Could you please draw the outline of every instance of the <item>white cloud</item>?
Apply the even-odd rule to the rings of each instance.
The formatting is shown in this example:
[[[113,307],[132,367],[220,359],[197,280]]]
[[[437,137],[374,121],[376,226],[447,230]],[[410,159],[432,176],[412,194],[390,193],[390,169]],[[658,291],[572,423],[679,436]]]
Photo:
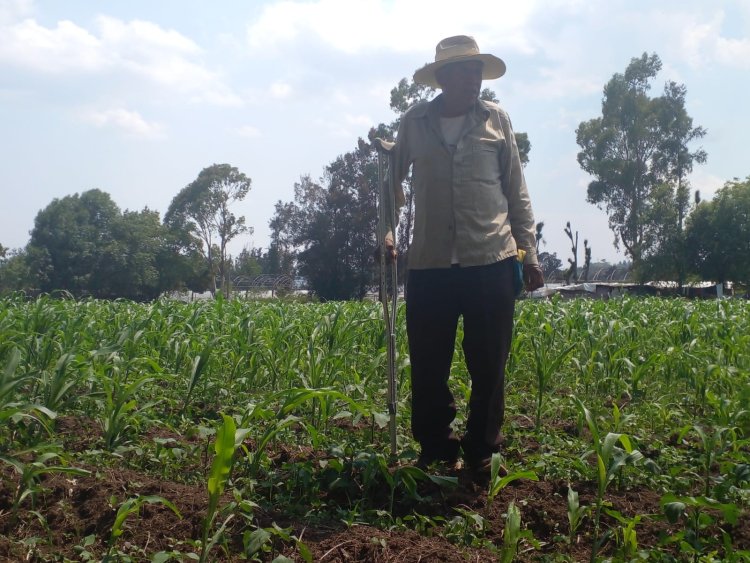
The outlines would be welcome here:
[[[680,40],[681,50],[683,58],[693,67],[700,67],[708,63],[711,55],[711,45],[719,34],[723,14],[719,13],[714,16],[712,20],[700,23],[691,17],[684,18],[683,25],[684,25]]]
[[[174,30],[166,30],[151,22],[136,20],[128,22],[105,16],[99,16],[96,21],[100,30],[102,44],[119,66],[137,75],[144,76],[153,82],[186,94],[194,101],[203,101],[218,105],[241,105],[241,99],[236,95],[221,81],[221,77],[201,63],[199,59],[202,51],[195,42]]]
[[[147,60],[153,58],[154,54],[168,52],[188,54],[198,54],[201,50],[195,42],[175,30],[165,29],[152,22],[140,20],[132,20],[128,23],[109,16],[101,15],[95,19],[103,41],[107,45],[117,46],[119,53],[134,59],[143,58]]]
[[[717,38],[715,47],[716,51],[716,57],[718,61],[728,66],[744,69],[750,69],[750,39],[746,38],[740,39],[729,39],[722,37]]]
[[[103,68],[108,64],[100,40],[84,29],[69,21],[61,21],[53,28],[45,28],[30,18],[21,22],[5,28],[0,35],[0,61],[5,61],[30,70],[60,74],[72,71],[95,71]]]
[[[569,65],[560,65],[554,66],[543,66],[538,69],[538,79],[527,85],[520,85],[526,95],[548,100],[552,100],[574,96],[586,96],[601,92],[602,86],[600,79],[585,69],[574,69]]]
[[[105,110],[89,110],[81,113],[82,119],[98,127],[113,127],[121,130],[131,135],[139,137],[154,138],[162,136],[163,132],[163,127],[160,123],[146,121],[138,112],[128,110],[121,108],[116,108]]]
[[[717,11],[712,18],[700,21],[698,16],[692,15],[684,18],[680,40],[682,55],[690,65],[696,68],[701,68],[714,63],[718,63],[730,67],[742,69],[750,69],[750,40],[746,37],[736,39],[723,36],[722,32],[725,16],[724,11]]]
[[[33,10],[32,0],[3,0],[0,3],[0,27],[3,26],[8,25],[19,20],[30,16]]]
[[[93,32],[70,21],[60,21],[53,27],[44,27],[31,18],[0,29],[0,61],[31,71],[56,75],[75,73],[100,73],[104,71],[124,72],[132,76],[145,79],[172,92],[176,91],[194,101],[205,102],[217,105],[242,105],[242,100],[223,81],[219,73],[207,67],[201,59],[203,51],[193,40],[172,29],[165,29],[154,23],[140,20],[124,21],[107,16],[96,16]]]
[[[509,3],[500,9],[495,0],[472,0],[464,2],[460,10],[452,0],[395,0],[391,2],[373,2],[369,0],[319,0],[311,2],[284,0],[266,6],[259,19],[250,25],[247,33],[248,43],[254,53],[263,54],[299,40],[311,38],[339,51],[349,54],[380,51],[411,52],[428,52],[441,37],[463,33],[470,30],[480,44],[491,41],[504,45],[512,44],[523,51],[530,48],[522,30],[534,10],[535,1]],[[502,11],[497,17],[487,17]]]

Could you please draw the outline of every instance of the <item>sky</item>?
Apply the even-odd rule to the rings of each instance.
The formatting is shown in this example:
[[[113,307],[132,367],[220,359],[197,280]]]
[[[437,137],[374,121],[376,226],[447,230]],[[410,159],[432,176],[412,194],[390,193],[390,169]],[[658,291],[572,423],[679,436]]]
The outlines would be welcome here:
[[[389,108],[390,90],[433,58],[438,40],[461,33],[475,37],[481,50],[501,57],[508,67],[505,77],[483,83],[494,92],[518,131],[527,132],[532,147],[525,173],[537,221],[544,221],[545,249],[566,261],[571,249],[563,230],[567,221],[580,236],[579,261],[585,237],[592,248],[593,260],[620,261],[626,257],[614,247],[605,212],[586,202],[586,187],[592,179],[578,166],[575,130],[581,122],[600,116],[603,85],[643,52],[658,54],[664,67],[653,82],[652,95],[659,95],[669,79],[687,86],[686,111],[708,134],[697,144],[708,152],[708,163],[696,167],[689,182],[706,200],[728,180],[750,176],[748,152],[750,69],[750,0],[567,0],[462,0],[278,0],[258,1],[138,0],[99,2],[79,0],[0,0],[0,245],[15,249],[27,245],[36,214],[55,199],[97,188],[108,193],[121,210],[157,209],[163,217],[173,197],[212,163],[229,163],[252,179],[251,193],[234,208],[255,231],[237,238],[229,248],[236,255],[245,247],[267,247],[275,202],[292,200],[294,184],[305,174],[320,180],[327,165],[365,139],[371,126],[391,122],[398,116]]]

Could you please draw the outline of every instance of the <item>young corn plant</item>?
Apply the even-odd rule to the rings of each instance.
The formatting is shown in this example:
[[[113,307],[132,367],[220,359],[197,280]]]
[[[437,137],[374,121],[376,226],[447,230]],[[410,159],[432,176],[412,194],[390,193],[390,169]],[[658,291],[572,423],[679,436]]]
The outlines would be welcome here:
[[[180,412],[181,416],[184,413],[191,401],[194,392],[207,366],[211,353],[216,346],[218,339],[212,339],[204,346],[199,355],[192,359],[190,373],[188,379],[188,385]]]
[[[733,429],[717,427],[712,431],[708,431],[699,425],[689,426],[683,428],[679,434],[680,441],[690,432],[694,432],[699,439],[702,449],[702,476],[704,487],[704,497],[711,497],[712,482],[711,477],[711,468],[716,458],[722,454],[725,450],[728,436],[732,438],[732,442],[736,441],[736,435]]]
[[[520,511],[513,500],[508,507],[505,526],[503,533],[503,546],[500,559],[502,563],[511,563],[515,558],[517,554],[519,541],[521,534],[521,516]]]
[[[541,426],[543,403],[551,380],[558,372],[576,346],[575,342],[566,346],[560,351],[555,351],[556,332],[550,323],[544,323],[541,328],[541,335],[533,334],[531,340],[534,352],[534,362],[537,381],[536,413],[535,420],[535,431],[539,433]]]
[[[664,354],[655,352],[650,354],[647,358],[640,357],[636,363],[626,357],[620,359],[629,377],[630,383],[630,396],[635,400],[642,398],[644,391],[641,386],[642,380],[657,366],[664,362]]]
[[[605,508],[605,512],[620,523],[621,527],[615,533],[616,541],[618,546],[617,551],[618,555],[626,561],[632,561],[638,554],[638,541],[637,536],[636,527],[645,516],[638,514],[631,518],[623,515],[618,511]]]
[[[326,514],[347,522],[393,526],[400,517],[388,513],[388,495],[392,490],[393,508],[399,513],[399,498],[422,495],[422,476],[413,470],[389,467],[378,425],[385,424],[382,369],[386,349],[377,303],[308,303],[231,301],[190,303],[162,300],[150,304],[45,298],[32,301],[25,298],[0,299],[0,450],[7,459],[36,447],[21,462],[35,462],[43,452],[42,427],[73,404],[88,416],[102,421],[107,404],[97,371],[117,380],[121,390],[142,376],[154,376],[123,403],[119,437],[113,425],[114,449],[133,436],[146,415],[143,403],[158,395],[165,405],[158,424],[169,431],[182,427],[201,400],[208,411],[220,402],[227,412],[249,412],[246,424],[235,416],[236,426],[252,428],[253,441],[243,441],[245,455],[235,461],[261,476],[277,441],[305,442],[290,462],[267,468],[268,479],[248,479],[248,487],[234,487],[234,502],[221,495],[205,543],[211,560],[225,544],[227,558],[242,557],[270,560],[291,543],[265,525],[250,539],[257,526],[242,495],[253,487],[294,510],[310,505],[310,514]],[[750,367],[750,309],[744,300],[698,301],[625,298],[607,301],[581,300],[519,303],[520,339],[515,339],[511,362],[535,370],[534,346],[529,341],[536,327],[549,322],[555,335],[551,348],[541,349],[546,332],[536,334],[540,365],[575,342],[578,346],[556,372],[540,379],[529,372],[540,428],[553,400],[551,391],[570,386],[587,406],[606,404],[606,430],[596,437],[603,454],[607,431],[618,435],[634,428],[660,445],[653,453],[668,475],[639,485],[660,490],[672,475],[672,490],[684,508],[670,546],[650,545],[651,557],[662,561],[684,544],[685,558],[742,560],[742,512],[731,526],[732,502],[745,509],[750,471],[746,452],[750,430],[750,386],[743,376]],[[504,543],[489,541],[490,523],[471,510],[458,511],[432,524],[411,515],[401,519],[407,527],[427,529],[484,550],[484,559],[499,558]],[[134,445],[126,457],[130,468],[162,467],[166,476],[185,470],[196,476],[201,472],[193,456],[204,446],[210,468],[215,437],[179,445],[157,433],[155,453],[140,454]],[[649,517],[618,516],[605,500],[600,504],[611,527],[602,522],[597,547],[608,538],[609,558],[644,557],[641,536],[653,534]],[[569,445],[575,439],[551,428],[539,467],[555,467],[554,479],[571,479],[572,469],[599,479],[599,457],[592,445],[587,464],[564,455],[560,439]],[[565,536],[569,522],[576,530],[571,541],[579,542],[583,527],[593,531],[596,502],[593,495],[584,507],[569,501],[570,521],[557,523]],[[38,492],[25,495],[18,510],[24,521],[47,516],[42,494],[45,480],[27,481]],[[259,552],[231,553],[240,541],[226,542],[230,527],[262,547]],[[399,376],[408,392],[409,367],[406,338],[399,338]],[[123,559],[149,556],[143,546],[122,547],[122,535],[111,555]],[[212,337],[220,335],[207,363],[199,369],[195,361]],[[178,547],[189,545],[199,559],[201,530],[192,539],[176,538]],[[10,526],[11,542],[34,549],[35,537],[22,537]],[[6,491],[8,513],[16,493],[20,467]],[[494,481],[493,503],[507,494],[496,475]],[[155,562],[185,556],[177,551],[152,555]],[[685,425],[689,450],[673,442]],[[408,420],[408,393],[402,393],[401,421]],[[359,409],[329,392],[332,388],[364,407]],[[459,396],[468,397],[470,386],[455,381]],[[98,556],[84,546],[78,558],[92,560]],[[618,438],[612,457],[628,455]],[[49,458],[45,467],[76,464]],[[403,306],[396,329],[404,336]],[[307,456],[308,447],[331,454]],[[682,463],[684,454],[692,457],[692,468]],[[538,389],[543,389],[541,409],[537,408]],[[509,399],[521,402],[522,393],[511,393]],[[455,363],[464,369],[459,347]],[[581,432],[586,424],[583,413],[578,419]],[[718,428],[728,429],[711,443]],[[706,443],[693,427],[700,424]],[[620,468],[612,480],[624,479]]]
[[[286,544],[294,543],[298,553],[305,563],[312,563],[313,559],[312,553],[299,537],[292,534],[290,530],[282,528],[274,522],[271,527],[263,528],[258,528],[253,531],[246,531],[243,535],[243,542],[246,554],[255,560],[259,560],[260,554],[270,554],[269,559],[273,554],[273,548],[272,543],[275,538]],[[293,561],[281,555],[272,560],[277,563],[284,563]]]
[[[592,454],[596,454],[597,474],[597,493],[594,517],[594,532],[591,561],[595,561],[600,545],[600,518],[606,490],[609,484],[625,466],[635,464],[644,458],[641,453],[633,448],[629,438],[626,434],[614,433],[609,433],[602,437],[595,419],[592,414],[577,397],[572,397],[582,417],[586,420],[592,439],[594,449],[585,453],[582,457],[583,460]],[[622,445],[622,449],[617,446],[618,442]]]
[[[455,544],[473,547],[483,547],[489,543],[486,537],[488,526],[488,522],[482,515],[467,508],[456,507],[454,510],[459,513],[446,523],[443,534],[445,538]]]
[[[750,395],[750,386],[747,386],[744,395],[746,395],[743,401],[743,396],[742,389],[737,397],[730,397],[731,393],[719,396],[710,391],[707,395],[707,402],[710,410],[713,414],[712,421],[718,426],[729,428],[737,428],[744,429],[742,434],[748,436],[747,430],[750,430],[750,410],[746,407],[750,402],[746,400]]]
[[[157,404],[160,400],[139,405],[136,397],[141,388],[153,380],[153,376],[141,374],[146,370],[159,372],[160,368],[150,358],[136,355],[143,333],[136,324],[121,329],[114,341],[92,352],[94,362],[91,381],[96,391],[91,394],[100,407],[98,418],[103,431],[104,447],[112,452],[127,439],[128,433],[132,428],[136,419],[136,413],[144,411]],[[137,375],[131,380],[133,373]]]
[[[590,513],[590,507],[580,505],[579,494],[570,487],[568,487],[567,502],[567,514],[569,526],[569,535],[568,539],[570,544],[573,544],[578,530],[583,521]]]
[[[693,554],[693,560],[697,562],[706,549],[709,536],[705,530],[716,523],[716,513],[720,514],[723,521],[733,526],[737,525],[742,509],[733,503],[721,503],[713,499],[704,497],[678,497],[670,493],[661,498],[661,506],[665,516],[670,523],[675,524],[684,519],[686,527],[668,539],[669,542],[679,544],[682,552],[686,554]]]
[[[103,559],[103,563],[118,561],[121,559],[114,552],[118,540],[125,530],[124,526],[126,521],[131,515],[139,513],[141,508],[144,504],[162,504],[171,510],[178,518],[182,519],[180,512],[172,502],[160,496],[154,495],[138,495],[125,501],[120,505],[116,514],[115,520],[111,529],[108,544],[108,550],[106,555]]]
[[[37,398],[39,402],[49,409],[57,411],[68,405],[76,397],[72,392],[74,387],[78,382],[78,378],[73,374],[69,373],[72,366],[74,367],[75,355],[70,353],[65,353],[60,356],[56,362],[53,370],[45,370],[38,374],[36,387],[32,395]]]
[[[231,513],[209,540],[209,534],[213,527],[218,512],[219,502],[231,473],[236,449],[248,433],[248,429],[237,429],[234,419],[222,413],[223,423],[217,432],[214,447],[215,454],[212,464],[207,484],[209,502],[206,516],[203,520],[201,546],[200,563],[204,563],[207,559],[209,553],[223,533],[229,521],[234,517]]]
[[[145,384],[153,380],[151,376],[143,376],[129,383],[121,381],[119,377],[106,372],[99,372],[97,377],[102,389],[103,398],[99,400],[103,409],[99,418],[103,433],[104,445],[107,450],[112,451],[127,439],[128,431],[132,428],[134,415],[138,411],[147,408],[156,403],[149,403],[139,408],[135,395]]]
[[[50,433],[50,421],[54,420],[57,416],[55,412],[42,405],[32,403],[16,395],[22,395],[16,391],[33,378],[29,374],[17,374],[21,359],[19,348],[13,347],[8,355],[8,359],[0,372],[0,424],[6,425],[6,421],[25,419],[36,423]]]
[[[520,471],[501,476],[502,460],[502,455],[499,453],[493,453],[491,460],[490,473],[490,478],[487,496],[487,505],[489,506],[500,492],[510,483],[520,479],[526,479],[534,481],[538,481],[538,477],[534,471],[528,470]]]
[[[249,473],[252,478],[257,477],[266,448],[283,430],[297,424],[306,429],[315,440],[316,433],[315,426],[307,424],[298,416],[291,414],[307,403],[320,402],[326,400],[338,400],[348,405],[353,411],[367,414],[367,410],[358,403],[342,393],[331,389],[318,389],[296,388],[275,393],[260,404],[251,406],[241,420],[242,428],[257,427],[260,421],[267,421],[266,428],[256,441],[254,451],[250,452],[243,444],[243,449],[250,463]],[[274,407],[279,401],[283,401],[280,408],[275,412]]]
[[[27,375],[23,374],[16,374],[21,358],[21,354],[17,347],[13,347],[8,355],[7,361],[0,372],[0,422],[3,422],[11,418],[18,410],[19,404],[16,400],[15,393],[16,388],[22,385],[27,380],[31,378]]]
[[[430,474],[425,472],[421,469],[411,466],[404,466],[396,468],[392,474],[388,469],[385,459],[381,457],[379,467],[381,474],[385,479],[390,488],[390,499],[389,512],[393,514],[396,495],[397,491],[403,490],[409,499],[422,500],[417,489],[417,482],[422,482],[429,481],[441,487],[455,487],[458,483],[458,478]]]
[[[49,465],[51,461],[62,459],[60,453],[55,451],[45,451],[53,446],[37,447],[28,450],[17,452],[15,457],[2,454],[0,460],[9,465],[19,474],[19,480],[13,500],[11,510],[13,520],[17,518],[18,510],[25,499],[30,498],[33,510],[37,494],[42,491],[40,482],[43,475],[51,473],[60,473],[78,476],[85,476],[90,475],[89,471],[65,465]],[[22,461],[30,456],[34,456],[32,461]]]
[[[541,546],[535,539],[531,530],[521,530],[521,513],[514,501],[511,501],[508,506],[503,533],[503,545],[500,551],[500,559],[501,563],[510,563],[515,560],[518,554],[520,540],[525,540],[529,542],[537,549]]]

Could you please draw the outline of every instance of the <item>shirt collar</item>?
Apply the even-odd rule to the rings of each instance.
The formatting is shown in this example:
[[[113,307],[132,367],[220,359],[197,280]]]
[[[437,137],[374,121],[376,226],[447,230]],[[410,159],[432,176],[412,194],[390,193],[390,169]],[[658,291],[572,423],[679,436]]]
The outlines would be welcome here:
[[[431,119],[438,121],[440,116],[439,110],[443,94],[441,93],[429,102],[415,109],[419,109],[415,113],[414,117],[428,117]],[[474,116],[476,120],[486,121],[490,114],[490,109],[483,100],[477,99],[473,109],[469,111],[467,115]]]

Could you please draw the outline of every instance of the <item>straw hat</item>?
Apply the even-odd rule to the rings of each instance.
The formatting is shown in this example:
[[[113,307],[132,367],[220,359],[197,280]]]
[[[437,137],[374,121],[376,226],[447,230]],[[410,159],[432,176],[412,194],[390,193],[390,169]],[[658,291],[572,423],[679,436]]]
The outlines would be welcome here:
[[[483,63],[482,80],[495,79],[500,77],[506,72],[506,65],[501,59],[493,55],[480,53],[476,40],[469,36],[460,35],[444,39],[437,44],[434,62],[428,64],[416,71],[413,77],[414,82],[436,88],[440,87],[435,76],[436,71],[443,66],[453,63],[477,60]]]

